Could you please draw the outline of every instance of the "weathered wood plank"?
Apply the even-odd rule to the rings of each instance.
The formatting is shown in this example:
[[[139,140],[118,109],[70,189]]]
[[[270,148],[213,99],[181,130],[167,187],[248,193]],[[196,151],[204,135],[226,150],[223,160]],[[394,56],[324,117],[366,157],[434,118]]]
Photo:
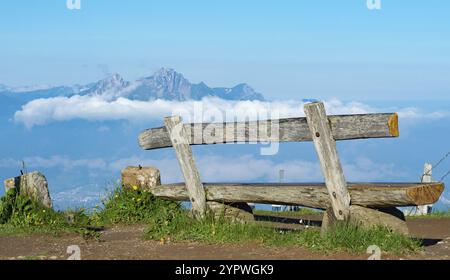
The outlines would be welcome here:
[[[288,118],[277,120],[267,120],[256,122],[237,123],[187,124],[184,125],[191,145],[215,144],[241,142],[296,142],[313,141],[310,133],[306,118]],[[374,138],[386,138],[399,136],[398,123],[398,115],[394,113],[387,113],[385,114],[371,114],[328,116],[331,127],[333,138],[336,140],[344,140]],[[139,144],[143,149],[147,150],[171,147],[172,143],[165,127],[146,130],[139,135]],[[216,135],[212,134],[223,129],[223,133]]]
[[[203,218],[206,213],[206,201],[204,188],[202,183],[200,177],[197,167],[196,167],[192,151],[187,139],[187,134],[183,125],[180,117],[169,117],[165,119],[165,124],[170,136],[171,141],[176,152],[176,155],[182,171],[186,184],[190,200],[192,203],[193,215],[198,218]]]
[[[207,201],[212,201],[229,203],[238,202],[245,202],[263,204],[296,205],[319,209],[326,209],[331,207],[328,191],[325,184],[304,183],[302,184],[254,184],[232,183],[204,183]],[[440,183],[432,183],[428,184],[414,183],[348,183],[348,190],[350,194],[352,205],[359,205],[364,207],[385,208],[396,206],[415,206],[423,204],[431,204],[436,202],[439,198],[444,190],[444,184]],[[189,197],[186,186],[182,183],[177,184],[168,184],[155,187],[150,190],[155,196],[171,200],[182,201],[188,201]]]
[[[313,136],[313,140],[321,165],[322,172],[325,178],[325,182],[330,196],[332,208],[335,216],[337,220],[343,220],[348,219],[350,203],[350,196],[347,189],[347,185],[336,147],[336,142],[332,135],[331,127],[326,114],[324,104],[322,103],[312,103],[304,105],[304,108],[310,130]]]

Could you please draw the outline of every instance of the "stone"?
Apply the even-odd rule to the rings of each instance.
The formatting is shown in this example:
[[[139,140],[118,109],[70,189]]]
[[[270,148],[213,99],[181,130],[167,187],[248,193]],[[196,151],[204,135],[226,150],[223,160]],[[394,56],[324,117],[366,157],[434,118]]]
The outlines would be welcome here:
[[[153,167],[152,167],[130,166],[122,170],[122,184],[123,188],[127,190],[131,190],[136,187],[140,190],[145,190],[150,191],[156,186],[161,185],[160,171]]]
[[[406,222],[405,218],[402,212],[395,207],[383,209],[373,209],[354,205],[350,207],[350,222],[358,223],[368,228],[378,226],[384,226],[388,228],[397,233],[405,235],[409,235],[409,231]]]
[[[409,235],[409,231],[406,222],[405,218],[402,212],[396,208],[376,209],[367,208],[355,205],[350,205],[350,211],[349,222],[357,224],[365,228],[372,228],[378,226],[382,226],[386,227],[390,229],[394,232],[405,235]],[[335,221],[333,213],[331,208],[324,213],[322,224],[322,234],[323,234],[330,229]]]
[[[213,213],[215,219],[225,218],[230,220],[233,222],[242,223],[246,223],[254,221],[254,217],[252,208],[246,203],[231,203],[225,204],[214,202],[207,202],[208,209]]]
[[[53,206],[48,187],[48,183],[46,177],[42,173],[38,172],[32,172],[18,177],[7,179],[4,183],[6,191],[8,191],[13,188],[17,189],[18,193],[31,199],[41,204],[45,207],[50,208]]]

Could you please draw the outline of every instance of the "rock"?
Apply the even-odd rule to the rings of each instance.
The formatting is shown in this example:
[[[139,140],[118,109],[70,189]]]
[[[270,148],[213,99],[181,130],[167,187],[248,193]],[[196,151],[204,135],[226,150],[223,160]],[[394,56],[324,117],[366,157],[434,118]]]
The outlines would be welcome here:
[[[45,176],[39,172],[32,172],[18,177],[7,179],[4,183],[6,191],[8,191],[11,189],[16,188],[19,194],[26,196],[35,201],[40,203],[44,206],[48,208],[52,208],[52,203],[48,187],[48,183]]]
[[[378,226],[384,226],[399,234],[408,235],[409,231],[406,224],[405,218],[402,212],[396,208],[389,208],[381,210],[372,209],[359,206],[355,205],[350,205],[350,214],[349,221],[353,223],[358,224],[366,228],[372,228]],[[322,234],[329,230],[335,221],[334,215],[332,209],[328,209],[324,214],[322,225]]]
[[[233,203],[225,204],[214,202],[207,202],[207,205],[210,211],[214,214],[214,219],[218,219],[222,218],[229,219],[234,222],[243,223],[254,221],[253,211],[251,207],[246,203]]]
[[[130,190],[136,187],[141,190],[146,190],[150,191],[155,186],[161,185],[160,172],[159,170],[153,167],[143,167],[139,166],[139,167],[130,166],[122,170],[122,185],[124,189]]]
[[[407,227],[405,218],[402,212],[396,208],[389,208],[381,210],[366,208],[360,206],[352,205],[350,208],[350,221],[360,224],[368,228],[378,226],[384,226],[392,230],[397,233],[405,235],[409,235],[409,231]]]

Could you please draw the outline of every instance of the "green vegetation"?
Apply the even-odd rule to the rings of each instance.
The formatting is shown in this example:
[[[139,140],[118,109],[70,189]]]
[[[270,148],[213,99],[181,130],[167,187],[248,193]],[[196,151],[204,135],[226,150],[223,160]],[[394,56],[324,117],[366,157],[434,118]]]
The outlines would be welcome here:
[[[155,197],[150,193],[144,190],[140,190],[136,187],[132,190],[127,191],[122,189],[121,187],[117,187],[103,203],[103,207],[90,218],[98,224],[106,225],[117,224],[128,224],[145,223],[150,221],[161,212],[181,211],[181,207],[179,203],[163,200]]]
[[[91,228],[90,219],[83,210],[60,212],[49,209],[37,203],[26,197],[19,195],[14,188],[7,192],[5,196],[0,199],[0,235],[26,234],[29,233],[42,233],[59,234],[65,232],[74,232],[82,234],[85,238],[96,237],[97,235]]]
[[[430,214],[421,216],[409,216],[406,218],[410,220],[413,219],[437,219],[446,218],[450,218],[450,209],[446,209],[448,210],[438,211],[434,211]]]
[[[365,229],[353,224],[338,223],[333,230],[320,237],[314,234],[306,234],[302,240],[305,244],[308,247],[326,251],[333,251],[340,250],[352,252],[365,252],[369,246],[374,245],[380,247],[383,251],[397,254],[407,252],[419,251],[421,247],[421,242],[404,235],[393,233],[390,229],[383,227],[377,227],[370,229]]]
[[[252,243],[261,244],[267,246],[300,246],[326,252],[335,251],[346,251],[354,253],[363,253],[371,245],[378,245],[384,252],[400,253],[420,250],[420,243],[408,237],[396,234],[385,228],[364,229],[354,225],[344,224],[338,224],[332,232],[322,235],[319,229],[311,227],[303,230],[289,231],[272,228],[256,223],[241,224],[232,222],[224,218],[215,219],[212,215],[208,215],[204,220],[198,221],[190,217],[189,212],[178,203],[166,201],[155,197],[150,193],[136,188],[128,191],[118,188],[103,202],[103,206],[88,214],[83,210],[60,212],[45,208],[32,201],[17,194],[14,190],[7,193],[0,201],[0,235],[22,234],[38,232],[42,233],[59,234],[65,232],[76,232],[87,238],[100,238],[96,228],[109,225],[145,223],[149,225],[144,238],[160,241],[192,241],[219,244]],[[309,210],[302,210],[301,212],[276,214],[282,216],[318,214]],[[256,215],[274,215],[273,212],[256,211]]]
[[[146,238],[153,240],[190,241],[204,242],[213,244],[246,243],[251,242],[269,246],[301,246],[320,251],[346,251],[354,253],[363,253],[370,246],[376,244],[384,251],[394,253],[399,253],[419,250],[420,242],[399,234],[392,233],[389,229],[380,227],[368,230],[351,224],[338,224],[333,231],[321,236],[319,228],[310,228],[299,231],[282,231],[255,223],[249,224],[233,223],[223,218],[216,220],[210,215],[202,221],[198,221],[191,218],[185,212],[177,209],[170,211],[162,211],[150,221],[149,227],[146,233]]]

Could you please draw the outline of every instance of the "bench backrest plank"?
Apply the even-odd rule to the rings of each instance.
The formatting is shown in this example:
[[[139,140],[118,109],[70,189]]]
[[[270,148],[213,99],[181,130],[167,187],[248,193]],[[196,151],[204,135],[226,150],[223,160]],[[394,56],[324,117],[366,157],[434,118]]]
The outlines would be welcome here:
[[[183,124],[188,135],[189,145],[199,145],[220,144],[242,142],[256,142],[260,143],[275,142],[297,142],[312,141],[310,130],[306,118],[290,118],[286,119],[257,121],[247,122],[198,124],[194,123],[190,124]],[[328,116],[333,138],[336,140],[345,140],[375,138],[390,138],[399,136],[398,123],[398,115],[395,113],[382,113],[378,114],[343,115]],[[172,147],[172,143],[166,128],[161,126],[161,128],[149,129],[141,133],[139,137],[139,144],[143,149],[148,150],[163,148]]]

